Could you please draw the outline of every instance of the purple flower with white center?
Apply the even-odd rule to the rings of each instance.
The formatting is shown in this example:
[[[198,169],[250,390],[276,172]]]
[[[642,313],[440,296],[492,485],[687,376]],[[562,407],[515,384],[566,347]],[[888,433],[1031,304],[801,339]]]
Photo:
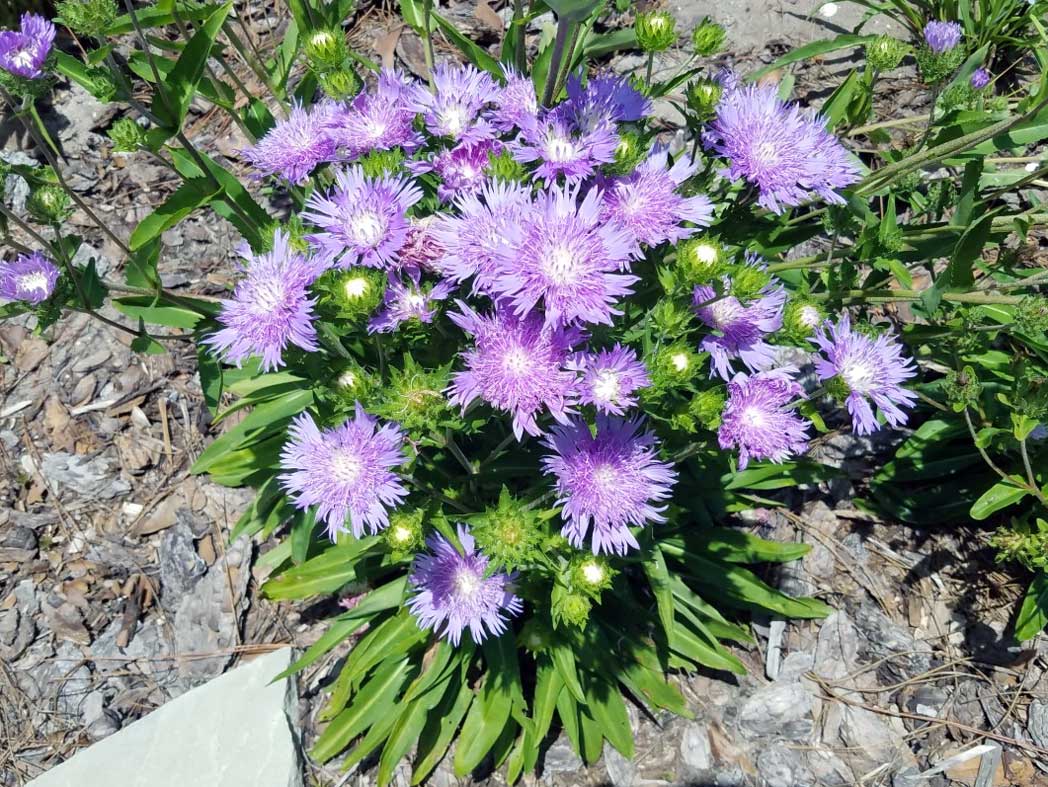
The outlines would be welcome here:
[[[737,449],[739,453],[738,470],[746,469],[750,459],[765,460],[780,463],[807,450],[807,432],[810,422],[798,415],[793,408],[798,399],[804,398],[803,388],[789,376],[786,368],[747,376],[740,372],[728,384],[728,400],[724,409],[718,435],[719,446],[723,449]]]
[[[942,54],[953,49],[960,43],[962,36],[962,26],[956,22],[932,20],[928,22],[924,28],[923,33],[926,44],[933,53]]]
[[[408,494],[403,482],[391,469],[405,463],[405,435],[397,425],[390,423],[381,425],[357,403],[354,417],[337,427],[321,431],[309,414],[299,414],[288,429],[289,439],[282,450],[280,465],[284,472],[278,478],[298,509],[316,506],[316,519],[324,524],[329,538],[334,541],[339,533],[351,531],[358,539],[366,531],[373,534],[389,525],[388,512],[399,505]]]
[[[491,76],[470,65],[437,65],[432,73],[435,90],[431,92],[423,86],[415,88],[412,108],[415,112],[422,113],[427,130],[435,136],[449,137],[458,142],[474,143],[494,137],[494,131],[484,107],[496,100],[500,90]]]
[[[28,255],[20,255],[13,261],[0,264],[0,298],[25,302],[35,305],[41,303],[50,297],[54,290],[59,274],[59,269],[39,252],[34,252]]]
[[[592,189],[581,202],[577,201],[578,189],[563,188],[540,193],[530,209],[507,228],[506,243],[498,250],[499,268],[491,283],[492,289],[510,302],[519,316],[529,313],[542,301],[546,325],[555,327],[578,322],[612,325],[612,316],[621,313],[614,305],[619,298],[632,294],[631,286],[639,277],[619,272],[626,268],[633,248],[630,236],[623,228],[603,220],[601,214],[602,194]]]
[[[917,374],[913,360],[902,357],[902,345],[892,336],[883,334],[874,339],[851,329],[849,314],[843,313],[835,326],[829,319],[811,339],[825,355],[815,357],[815,371],[821,380],[839,379],[847,389],[846,406],[853,419],[853,431],[860,435],[872,433],[880,428],[870,402],[878,407],[890,425],[899,426],[907,422],[908,417],[902,408],[911,408],[918,396],[900,385]]]
[[[650,432],[642,430],[643,418],[625,419],[597,414],[597,436],[592,435],[588,425],[580,420],[553,429],[543,443],[556,453],[543,458],[544,473],[556,476],[556,490],[566,524],[561,532],[573,546],[581,549],[589,532],[591,552],[623,554],[640,546],[628,528],[663,522],[666,505],[658,505],[669,497],[677,475],[670,464],[657,458],[657,438]]]
[[[629,408],[637,404],[636,391],[651,384],[647,370],[634,350],[616,343],[612,349],[582,355],[573,361],[572,366],[584,374],[579,387],[580,403],[593,404],[599,411],[621,416]]]
[[[394,263],[407,238],[411,226],[406,214],[408,209],[422,198],[422,191],[408,178],[391,176],[367,177],[361,167],[355,165],[336,173],[335,187],[327,196],[316,192],[307,201],[301,217],[322,230],[306,237],[314,246],[323,262],[341,268],[357,265],[380,268]]]
[[[496,272],[498,261],[497,253],[505,238],[508,227],[515,224],[531,204],[530,192],[518,184],[491,180],[481,191],[460,196],[454,203],[459,215],[442,215],[436,221],[433,234],[437,242],[446,250],[439,264],[440,272],[458,283],[476,275],[473,287],[475,292],[489,292],[491,278]]]
[[[260,176],[277,175],[292,184],[301,184],[320,163],[335,160],[338,147],[328,131],[337,110],[333,102],[324,101],[307,111],[299,104],[293,105],[287,118],[279,121],[251,148],[241,151],[241,155],[255,167]]]
[[[410,153],[422,144],[422,136],[414,129],[415,112],[410,103],[415,86],[391,70],[384,70],[380,76],[376,87],[371,91],[360,93],[332,116],[328,134],[338,145],[344,147],[347,158],[354,159],[374,150],[389,150],[399,146]]]
[[[536,121],[539,110],[534,83],[530,77],[521,74],[507,66],[502,66],[506,82],[494,100],[495,107],[491,114],[491,122],[496,129],[502,132],[509,132],[516,128],[523,128]]]
[[[397,263],[398,267],[409,272],[413,270],[438,272],[445,250],[436,232],[438,226],[437,217],[430,215],[418,219],[412,218],[405,243],[399,251]]]
[[[454,291],[454,286],[445,280],[432,285],[423,285],[420,280],[420,273],[418,268],[410,269],[407,279],[403,280],[390,272],[383,306],[368,323],[368,333],[383,332],[393,332],[404,322],[415,319],[423,323],[431,323],[436,314],[436,304],[446,299]]]
[[[973,72],[970,79],[970,86],[978,91],[986,87],[990,83],[991,79],[990,73],[984,68],[980,67]]]
[[[613,127],[615,123],[640,121],[651,113],[652,107],[650,100],[632,86],[626,78],[613,74],[607,73],[592,77],[584,87],[576,76],[569,77],[566,86],[569,99],[556,110],[568,114],[579,129],[585,131],[603,127]]]
[[[696,171],[685,155],[667,170],[668,150],[656,151],[629,175],[612,180],[607,184],[602,205],[602,214],[605,221],[614,222],[628,230],[636,243],[654,247],[666,242],[674,242],[692,236],[698,230],[693,227],[682,227],[681,222],[688,221],[700,227],[708,226],[713,216],[713,203],[704,195],[683,197],[677,193],[677,188]]]
[[[730,361],[738,357],[752,373],[766,369],[775,363],[775,350],[763,338],[782,327],[786,293],[781,285],[773,282],[763,289],[758,297],[746,304],[729,295],[719,296],[711,286],[697,285],[693,292],[693,305],[698,318],[717,333],[706,336],[699,346],[711,355],[711,377],[715,374],[726,380],[734,376]],[[725,289],[730,288],[730,280],[725,278],[723,282]]]
[[[437,193],[440,200],[449,201],[459,195],[479,190],[489,179],[485,171],[490,163],[489,154],[498,155],[502,149],[502,143],[496,140],[484,140],[474,143],[461,143],[453,148],[440,151],[430,161],[411,162],[406,166],[415,175],[433,171],[442,179],[437,188]]]
[[[610,126],[600,126],[587,131],[580,131],[563,113],[549,112],[542,118],[526,125],[517,139],[507,144],[515,160],[526,164],[540,162],[535,171],[536,176],[551,182],[561,175],[566,183],[573,184],[593,175],[599,165],[614,161],[618,138]]]
[[[507,630],[507,620],[523,612],[523,603],[510,589],[515,575],[498,572],[487,574],[489,559],[479,551],[467,527],[459,523],[457,529],[458,539],[463,548],[461,553],[441,534],[434,534],[426,540],[432,554],[418,556],[409,580],[416,593],[406,604],[422,629],[433,629],[435,633],[446,638],[456,647],[460,644],[462,634],[468,627],[474,643],[480,643],[489,636],[499,636]]]
[[[20,30],[0,30],[0,67],[15,76],[33,80],[43,76],[45,63],[51,51],[56,33],[55,26],[42,16],[30,13],[23,13],[20,20]]]
[[[824,120],[817,115],[808,116],[795,105],[788,105],[779,99],[775,86],[749,85],[725,93],[717,107],[716,115],[704,137],[705,146],[730,161],[726,174],[733,179],[744,178],[759,187],[759,205],[776,213],[808,201],[817,196],[828,202],[840,204],[844,199],[835,191],[859,180],[859,171],[838,139],[827,131]]]
[[[535,419],[547,410],[558,422],[565,423],[577,398],[578,374],[566,367],[570,350],[581,338],[580,332],[573,329],[549,329],[544,326],[541,315],[532,313],[520,319],[505,308],[497,308],[493,316],[480,316],[461,301],[456,301],[462,313],[449,313],[451,320],[476,341],[474,347],[462,354],[467,369],[452,375],[449,402],[465,408],[478,397],[497,409],[511,413],[514,435],[521,441],[525,432],[536,437],[544,433]]]
[[[323,265],[291,249],[288,234],[278,231],[274,234],[272,251],[255,256],[247,249],[240,250],[247,263],[245,276],[235,287],[232,299],[223,300],[218,320],[224,327],[206,339],[206,343],[222,354],[226,360],[239,366],[247,357],[260,355],[262,371],[271,371],[284,365],[283,354],[289,343],[307,351],[317,351],[316,334],[313,324],[315,299],[310,297],[309,287],[323,270]]]

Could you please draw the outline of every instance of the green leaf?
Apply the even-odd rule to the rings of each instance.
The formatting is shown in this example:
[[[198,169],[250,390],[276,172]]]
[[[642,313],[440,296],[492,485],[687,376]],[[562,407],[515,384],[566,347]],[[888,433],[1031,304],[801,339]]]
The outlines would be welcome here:
[[[1028,588],[1016,620],[1015,629],[1015,637],[1020,641],[1031,639],[1048,626],[1048,574],[1039,573]]]
[[[976,520],[984,520],[994,513],[1020,501],[1029,493],[1025,487],[1023,479],[1018,476],[1012,476],[1013,481],[1001,481],[996,483],[980,496],[971,507],[970,516]]]
[[[546,0],[546,5],[556,14],[558,18],[566,21],[579,22],[585,19],[602,5],[601,0]]]
[[[214,10],[201,24],[183,50],[175,66],[161,85],[157,85],[158,94],[152,105],[152,111],[169,128],[175,130],[180,129],[187,113],[198,83],[204,74],[206,63],[221,27],[232,8],[232,3],[227,3]]]
[[[472,772],[503,734],[506,725],[510,723],[510,716],[513,704],[514,675],[519,688],[519,679],[515,647],[502,647],[490,642],[485,643],[486,671],[484,683],[463,724],[454,756],[454,772],[461,777]],[[502,634],[499,640],[507,640],[512,645],[512,633]]]
[[[160,291],[162,284],[157,268],[161,247],[160,238],[156,237],[151,241],[143,244],[142,247],[129,256],[125,264],[125,280],[129,286]]]
[[[179,3],[176,15],[174,4],[158,4],[151,7],[139,8],[135,13],[136,20],[143,30],[171,25],[177,21],[197,23],[224,7],[218,4],[198,5],[194,3]],[[135,32],[135,28],[131,18],[127,13],[118,17],[106,32],[107,36],[117,36]]]
[[[133,231],[129,239],[130,249],[137,250],[156,239],[165,231],[180,222],[195,210],[209,203],[220,191],[219,185],[206,178],[196,178],[185,181],[157,208],[140,222]]]
[[[632,759],[634,755],[634,742],[629,717],[624,700],[617,686],[600,680],[592,679],[587,681],[586,702],[586,709],[600,728],[602,734],[624,757]]]
[[[466,681],[461,681],[456,688],[454,682],[439,705],[428,715],[426,724],[420,735],[416,761],[413,768],[411,784],[418,785],[431,773],[446,753],[463,718],[474,702],[475,696]]]
[[[596,59],[623,49],[633,49],[637,48],[636,30],[632,27],[610,31],[605,33],[591,34],[586,39],[584,48],[585,58]]]
[[[670,577],[663,553],[659,547],[655,546],[652,550],[651,559],[643,561],[643,566],[657,604],[659,618],[669,647],[673,649],[675,633],[673,596],[670,581]]]
[[[701,554],[731,563],[788,562],[802,557],[810,551],[811,546],[803,543],[769,541],[743,531],[729,528],[707,527],[688,532],[686,539],[667,539],[659,544],[664,552],[687,561],[689,553]]]
[[[291,521],[289,540],[291,544],[291,559],[296,564],[302,564],[307,558],[316,533],[316,508],[311,507],[307,509],[296,509]],[[330,589],[335,591],[342,586],[343,582]],[[353,579],[357,575],[353,571]]]
[[[806,618],[820,618],[826,616],[833,610],[822,602],[811,598],[792,598],[769,586],[748,570],[729,564],[695,555],[689,555],[683,562],[693,583],[709,589],[719,601],[730,606],[746,609],[768,610],[787,617]]]
[[[749,75],[748,80],[755,81],[772,71],[787,65],[833,52],[862,46],[876,39],[873,35],[863,35],[843,34],[831,39],[824,39],[810,43],[792,50],[768,65]]]
[[[122,313],[150,324],[185,329],[192,329],[204,318],[200,313],[181,306],[167,305],[160,299],[147,296],[127,296],[113,300],[113,306]]]
[[[478,68],[491,74],[497,79],[502,79],[502,70],[497,60],[460,32],[454,24],[433,11],[431,18],[441,29],[451,42],[457,46],[470,62]]]
[[[578,674],[573,650],[571,644],[559,640],[552,645],[549,651],[549,655],[562,683],[579,702],[585,702],[585,695]]]
[[[638,700],[642,700],[657,708],[668,710],[676,715],[688,718],[692,717],[686,702],[678,689],[669,683],[663,675],[636,662],[626,662],[621,668],[617,677]]]
[[[857,89],[862,89],[859,70],[852,70],[845,79],[834,91],[821,108],[820,113],[826,118],[828,127],[832,129],[838,125],[845,115]]]
[[[353,537],[344,543],[335,545],[320,554],[286,571],[263,585],[263,593],[269,598],[274,600],[307,598],[314,595],[332,593],[357,578],[357,561],[379,543],[380,539],[375,536],[368,536],[358,539]]]
[[[966,229],[958,242],[950,261],[946,268],[935,281],[935,287],[941,291],[958,290],[968,290],[974,283],[973,266],[976,260],[980,259],[990,233],[993,217],[993,213],[986,213]]]
[[[746,670],[743,664],[709,633],[701,630],[701,626],[695,626],[696,621],[692,619],[693,629],[682,622],[677,625],[675,640],[674,651],[691,660],[709,668],[745,675]]]

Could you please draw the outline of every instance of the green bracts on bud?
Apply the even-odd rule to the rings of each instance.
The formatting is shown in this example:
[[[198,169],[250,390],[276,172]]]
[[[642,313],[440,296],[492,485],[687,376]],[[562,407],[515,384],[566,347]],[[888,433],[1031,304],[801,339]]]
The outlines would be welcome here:
[[[481,550],[499,565],[512,570],[539,558],[545,536],[545,531],[537,513],[528,509],[525,504],[515,498],[503,487],[496,507],[487,509],[471,522],[471,530]]]
[[[867,61],[870,67],[880,71],[886,71],[896,68],[911,50],[909,45],[889,35],[880,35],[872,42],[866,45],[865,49]]]
[[[707,57],[714,55],[722,50],[726,36],[726,31],[722,26],[705,17],[692,32],[692,42],[695,53],[700,56]]]
[[[759,267],[745,264],[741,264],[733,267],[730,273],[730,294],[743,303],[754,300],[760,296],[763,290],[771,284],[772,278],[768,272]]]
[[[791,339],[801,341],[809,338],[826,317],[824,310],[816,304],[799,299],[790,301],[786,307],[783,322],[783,328],[787,336]]]
[[[686,100],[689,108],[700,118],[707,118],[713,115],[723,94],[723,86],[713,78],[701,78],[690,83],[686,90]]]
[[[26,209],[29,215],[35,222],[46,225],[62,224],[72,212],[72,204],[69,196],[61,186],[50,184],[42,184],[32,190],[26,202]]]
[[[309,66],[316,72],[321,74],[343,68],[345,62],[349,56],[349,50],[342,30],[318,29],[309,34],[304,43],[304,49]]]
[[[651,11],[638,14],[635,23],[635,31],[639,47],[645,52],[656,52],[665,50],[673,46],[677,39],[676,23],[672,15],[665,11]]]
[[[703,390],[694,396],[688,406],[688,411],[691,416],[706,429],[715,430],[719,427],[726,399],[723,388]]]
[[[957,46],[943,53],[933,52],[927,45],[922,45],[915,51],[915,56],[922,79],[927,85],[936,85],[948,79],[960,66],[965,61],[965,47]]]
[[[315,286],[319,294],[320,307],[332,310],[338,318],[349,320],[365,319],[371,315],[382,301],[385,292],[386,278],[382,272],[372,268],[355,267],[346,269],[329,271],[318,279]]]
[[[136,121],[129,117],[125,117],[115,121],[106,134],[113,143],[113,152],[120,153],[131,153],[136,152],[144,146],[146,141],[146,132]]]
[[[405,154],[401,148],[397,147],[387,150],[373,150],[361,158],[357,162],[368,177],[375,178],[399,173],[405,159]]]
[[[387,545],[393,554],[394,558],[401,559],[411,556],[424,546],[423,526],[422,525],[424,513],[421,509],[409,512],[396,511],[391,515],[389,525],[383,533]]]
[[[524,182],[528,176],[528,172],[522,164],[514,159],[508,150],[503,150],[496,155],[492,150],[487,153],[489,162],[485,169],[485,173],[494,180],[499,180],[505,182]]]
[[[641,135],[631,131],[623,131],[620,136],[615,152],[615,158],[613,162],[607,165],[606,169],[613,175],[625,175],[631,173],[645,157],[647,153],[642,143]]]
[[[726,272],[727,268],[724,257],[724,249],[715,238],[704,237],[684,240],[677,244],[677,271],[685,283],[689,285],[707,284],[718,279]]]
[[[358,94],[363,86],[362,80],[352,68],[341,67],[328,71],[320,72],[318,79],[321,88],[327,97],[337,101],[343,101],[349,99]]]
[[[119,10],[115,0],[63,0],[57,4],[56,9],[63,24],[79,35],[102,39],[118,17]]]

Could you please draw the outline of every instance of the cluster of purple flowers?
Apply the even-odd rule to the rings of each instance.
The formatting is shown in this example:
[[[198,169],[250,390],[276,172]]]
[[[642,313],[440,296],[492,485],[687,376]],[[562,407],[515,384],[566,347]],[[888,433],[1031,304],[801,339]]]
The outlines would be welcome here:
[[[44,76],[45,63],[51,51],[56,33],[55,26],[45,18],[31,13],[24,13],[21,17],[19,30],[0,30],[0,68],[17,77],[32,80],[39,79]]]
[[[233,363],[260,354],[266,369],[278,367],[289,344],[309,352],[317,346],[309,287],[324,271],[366,266],[389,276],[384,301],[368,323],[368,332],[396,332],[407,322],[429,323],[457,290],[451,321],[469,337],[447,391],[449,402],[465,410],[482,403],[510,417],[515,437],[542,437],[544,473],[552,477],[563,519],[562,533],[575,547],[620,555],[639,547],[636,529],[662,522],[677,474],[642,416],[630,411],[653,378],[633,347],[602,346],[591,338],[615,321],[638,281],[646,249],[687,239],[712,223],[715,208],[708,197],[684,189],[696,166],[657,146],[627,174],[610,175],[625,124],[642,121],[651,103],[624,79],[605,75],[568,81],[566,101],[550,109],[539,106],[531,80],[507,70],[502,83],[470,66],[440,66],[433,70],[433,90],[386,71],[374,87],[345,104],[327,101],[306,110],[298,106],[245,156],[263,173],[300,184],[321,162],[336,163],[332,187],[312,192],[301,215],[308,228],[299,247],[279,233],[269,253],[247,256],[247,273],[218,317],[224,328],[208,340]],[[795,411],[804,394],[787,369],[773,369],[777,354],[767,338],[782,326],[787,293],[769,276],[770,283],[746,301],[724,293],[732,284],[693,289],[695,316],[710,331],[700,344],[729,391],[719,436],[721,446],[738,450],[740,468],[756,458],[779,462],[806,449],[808,422]],[[314,507],[332,537],[349,527],[357,536],[384,528],[408,491],[394,469],[407,461],[405,434],[394,424],[381,425],[358,406],[355,417],[338,428],[323,430],[307,415],[294,421],[282,458],[281,482],[300,508]],[[814,198],[840,201],[835,189],[856,181],[858,170],[821,121],[784,104],[768,88],[739,86],[726,78],[726,94],[705,143],[730,161],[729,174],[756,184],[762,205],[776,211]],[[421,624],[458,643],[467,627],[475,641],[504,630],[507,618],[522,611],[509,574],[492,573],[468,530],[460,526],[457,540],[433,535],[413,571],[411,608]],[[843,321],[825,347],[818,372],[849,384],[849,407],[864,430],[872,401],[894,424],[903,372],[865,376],[860,368],[871,352],[901,365],[897,346],[884,339],[865,349]],[[403,174],[378,175],[359,159],[395,149],[405,154]],[[498,159],[528,168],[531,183],[501,180],[491,174]],[[433,193],[442,208],[424,217],[414,215]],[[750,374],[732,368],[738,359]]]

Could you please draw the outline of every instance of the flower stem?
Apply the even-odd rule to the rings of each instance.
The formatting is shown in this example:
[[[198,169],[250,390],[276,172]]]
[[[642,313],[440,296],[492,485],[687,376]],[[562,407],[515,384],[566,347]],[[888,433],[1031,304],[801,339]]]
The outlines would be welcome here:
[[[829,300],[835,298],[853,301],[884,302],[917,300],[924,295],[925,290],[901,289],[855,289],[851,290],[814,293],[810,296],[813,300]],[[959,293],[947,292],[942,293],[942,300],[955,303],[1016,305],[1022,300],[1022,296],[1013,296],[977,291]]]

